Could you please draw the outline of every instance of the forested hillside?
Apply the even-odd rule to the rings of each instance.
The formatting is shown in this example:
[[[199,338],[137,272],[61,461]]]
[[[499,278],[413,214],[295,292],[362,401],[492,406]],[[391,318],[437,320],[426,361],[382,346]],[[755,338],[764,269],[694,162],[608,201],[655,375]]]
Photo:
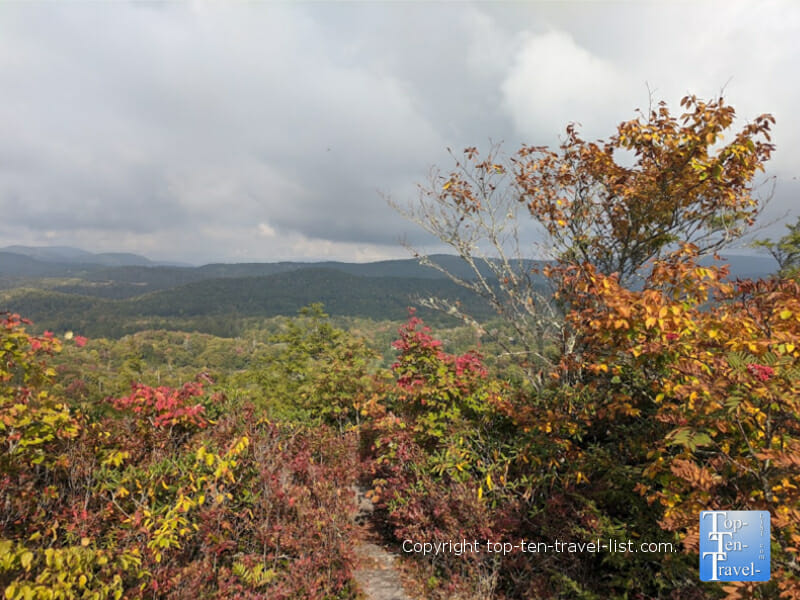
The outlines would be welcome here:
[[[266,318],[278,315],[294,315],[302,306],[321,301],[332,315],[397,320],[402,320],[407,313],[407,308],[418,303],[420,298],[445,297],[458,302],[482,320],[493,314],[488,305],[475,295],[444,279],[395,277],[361,277],[330,269],[303,269],[264,277],[229,277],[221,279],[207,279],[127,298],[114,299],[87,294],[84,285],[72,286],[75,293],[66,293],[63,288],[43,289],[17,288],[0,293],[0,301],[5,309],[28,314],[40,328],[61,331],[73,330],[86,335],[116,337],[137,331],[164,327],[232,336],[241,332],[243,320],[255,317]],[[435,315],[441,321],[443,315]]]

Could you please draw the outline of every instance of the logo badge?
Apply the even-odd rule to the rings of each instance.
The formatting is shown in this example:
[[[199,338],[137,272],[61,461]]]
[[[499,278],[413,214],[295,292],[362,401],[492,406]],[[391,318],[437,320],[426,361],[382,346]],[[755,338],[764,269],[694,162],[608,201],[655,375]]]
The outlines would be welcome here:
[[[700,515],[700,546],[699,550],[700,580],[705,581],[735,582],[766,581],[770,580],[770,515],[768,511],[702,511]]]

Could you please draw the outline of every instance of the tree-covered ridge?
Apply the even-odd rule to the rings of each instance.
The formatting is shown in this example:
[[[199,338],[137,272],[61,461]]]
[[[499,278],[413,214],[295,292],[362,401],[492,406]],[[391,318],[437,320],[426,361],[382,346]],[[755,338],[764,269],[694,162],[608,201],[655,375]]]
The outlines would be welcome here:
[[[177,329],[174,323],[186,322],[185,329],[230,336],[241,333],[242,320],[296,314],[301,307],[321,301],[332,315],[399,320],[404,318],[408,306],[415,303],[418,297],[444,296],[463,304],[483,319],[492,315],[490,309],[478,298],[448,281],[430,278],[422,279],[394,277],[361,277],[330,269],[304,269],[265,277],[232,277],[199,281],[129,298],[113,299],[41,289],[19,288],[0,293],[1,304],[9,310],[24,311],[40,327],[58,331],[75,330],[92,337],[116,337],[147,329],[166,328]]]

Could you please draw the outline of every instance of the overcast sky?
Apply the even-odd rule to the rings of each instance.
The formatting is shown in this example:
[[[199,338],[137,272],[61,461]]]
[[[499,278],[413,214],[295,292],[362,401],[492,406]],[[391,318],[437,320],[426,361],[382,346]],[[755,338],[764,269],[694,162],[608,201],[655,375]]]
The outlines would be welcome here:
[[[92,251],[131,251],[153,258],[192,262],[327,259],[361,261],[408,256],[398,240],[427,244],[420,231],[389,208],[383,196],[412,201],[432,165],[451,167],[446,151],[502,140],[510,153],[521,143],[554,144],[569,121],[578,121],[586,138],[606,137],[638,107],[648,107],[648,86],[677,112],[680,98],[690,92],[709,99],[723,89],[741,124],[766,111],[776,116],[776,151],[767,171],[777,179],[777,191],[766,215],[799,214],[800,2],[719,2],[340,3],[200,3],[4,2],[0,11],[0,245],[73,245]],[[780,225],[767,232],[781,235]]]

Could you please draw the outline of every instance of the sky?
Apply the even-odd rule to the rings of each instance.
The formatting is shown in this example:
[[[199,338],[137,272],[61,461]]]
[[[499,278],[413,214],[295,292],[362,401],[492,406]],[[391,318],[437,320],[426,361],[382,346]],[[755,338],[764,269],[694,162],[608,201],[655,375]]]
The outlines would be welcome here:
[[[781,236],[781,218],[800,215],[800,133],[794,113],[800,105],[800,2],[630,1],[584,2],[291,2],[68,2],[3,2],[0,9],[0,245],[73,245],[93,252],[128,251],[158,259],[192,263],[297,260],[367,261],[409,257],[401,240],[432,252],[444,248],[386,203],[413,204],[432,167],[449,171],[454,165],[446,150],[501,142],[509,155],[522,144],[557,145],[568,122],[578,122],[584,138],[606,138],[653,98],[666,101],[677,114],[682,96],[717,97],[721,92],[737,112],[737,128],[763,113],[774,114],[776,151],[766,167],[777,187],[764,215],[764,235]]]

